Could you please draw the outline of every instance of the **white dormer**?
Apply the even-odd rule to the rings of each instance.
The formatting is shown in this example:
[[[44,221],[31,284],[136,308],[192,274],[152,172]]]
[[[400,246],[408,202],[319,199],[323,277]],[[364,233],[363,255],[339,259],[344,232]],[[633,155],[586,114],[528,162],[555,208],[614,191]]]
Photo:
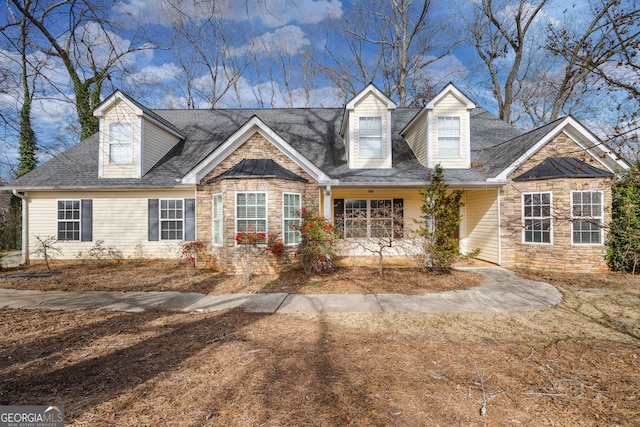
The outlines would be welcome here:
[[[396,104],[392,101],[374,85],[370,83],[345,106],[345,110],[341,133],[345,142],[349,168],[357,169],[368,168],[392,168],[391,111],[396,108]]]
[[[470,111],[475,108],[475,104],[450,82],[445,88],[428,103],[404,129],[401,134],[407,141],[418,159],[423,165],[432,168],[439,164],[444,168],[470,168]]]
[[[98,173],[100,178],[140,178],[154,165],[183,137],[179,132],[156,115],[121,92],[116,91],[98,106],[94,111],[94,115],[100,119],[99,128],[99,164]]]

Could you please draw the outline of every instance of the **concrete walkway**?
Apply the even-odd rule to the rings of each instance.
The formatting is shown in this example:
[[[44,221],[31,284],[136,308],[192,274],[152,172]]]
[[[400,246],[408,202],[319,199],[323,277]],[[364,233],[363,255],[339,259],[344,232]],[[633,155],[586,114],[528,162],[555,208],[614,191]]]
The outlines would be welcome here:
[[[42,291],[0,289],[0,308],[67,310],[86,309],[105,309],[132,312],[139,312],[149,309],[190,312],[211,312],[232,308],[240,308],[248,312],[261,313],[300,313],[319,314],[341,312],[387,312],[391,313],[408,312],[433,313],[458,312],[502,312],[539,309],[553,306],[561,302],[562,294],[554,287],[549,284],[522,279],[511,271],[497,267],[467,267],[462,269],[479,273],[485,277],[485,281],[479,286],[472,289],[414,296],[395,294],[369,294],[361,295],[347,294],[313,295],[278,293],[250,294],[208,295],[196,293],[164,292],[111,292],[89,291],[84,292]],[[0,286],[10,286],[10,281],[1,280]]]

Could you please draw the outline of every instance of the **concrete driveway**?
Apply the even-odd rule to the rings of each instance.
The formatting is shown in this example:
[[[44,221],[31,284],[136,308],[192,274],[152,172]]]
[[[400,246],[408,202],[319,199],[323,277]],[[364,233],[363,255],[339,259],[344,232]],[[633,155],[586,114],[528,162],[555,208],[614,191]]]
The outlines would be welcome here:
[[[230,308],[241,308],[248,312],[263,313],[298,313],[319,314],[339,312],[387,312],[392,313],[409,312],[432,313],[459,312],[503,312],[523,310],[532,310],[551,307],[561,302],[562,294],[552,285],[521,278],[511,271],[498,267],[466,267],[461,269],[477,272],[486,278],[480,286],[472,289],[414,296],[395,294],[367,294],[359,295],[349,294],[315,295],[277,293],[265,294],[247,294],[207,295],[196,293],[164,292],[103,292],[95,291],[79,292],[11,290],[11,279],[0,279],[0,307],[27,309],[73,310],[78,309],[103,309],[136,312],[152,309],[189,312],[212,312]]]

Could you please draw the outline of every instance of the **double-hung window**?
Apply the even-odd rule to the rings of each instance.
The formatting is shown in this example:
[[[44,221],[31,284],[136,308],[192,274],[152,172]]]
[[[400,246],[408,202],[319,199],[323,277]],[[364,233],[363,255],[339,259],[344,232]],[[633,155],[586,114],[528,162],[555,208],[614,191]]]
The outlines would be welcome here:
[[[364,158],[379,158],[383,157],[382,130],[382,117],[360,117],[359,120],[358,142],[359,150],[359,157]]]
[[[392,200],[385,199],[381,200],[370,200],[370,237],[375,238],[389,238],[393,237],[393,205]]]
[[[551,192],[538,192],[536,193],[527,193],[523,194],[523,241],[527,243],[551,243],[552,229],[552,196]]]
[[[368,200],[345,200],[344,224],[345,228],[345,232],[344,234],[346,238],[367,238],[367,222]]]
[[[164,199],[160,201],[160,240],[183,240],[184,220],[184,199]]]
[[[57,203],[57,240],[63,240],[80,241],[81,225],[81,209],[80,200],[59,200]]]
[[[437,149],[438,153],[438,157],[460,157],[460,117],[456,116],[438,116],[437,121],[438,145]]]
[[[267,228],[267,194],[264,192],[237,192],[236,197],[236,242],[242,242],[247,235],[251,241],[257,240],[262,241],[266,240]]]
[[[299,227],[301,223],[301,219],[300,215],[301,211],[301,195],[297,193],[283,193],[283,243],[286,245],[292,245],[300,243],[301,237]]]
[[[109,124],[109,163],[116,164],[129,164],[133,163],[133,123],[128,123],[118,122]]]
[[[603,205],[602,200],[603,196],[601,191],[571,191],[571,210],[572,236],[572,244],[601,244],[603,239],[602,237]]]
[[[212,202],[212,219],[213,237],[212,244],[215,246],[223,246],[223,197],[222,193],[218,193],[213,195]]]

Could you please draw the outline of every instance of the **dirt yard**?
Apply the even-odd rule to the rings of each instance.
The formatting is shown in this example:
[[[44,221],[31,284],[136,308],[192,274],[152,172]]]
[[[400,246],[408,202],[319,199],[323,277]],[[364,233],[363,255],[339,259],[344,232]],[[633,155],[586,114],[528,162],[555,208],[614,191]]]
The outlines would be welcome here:
[[[46,272],[46,267],[41,264],[0,273],[0,287],[21,289],[83,291],[90,290],[198,292],[207,294],[252,293],[266,293],[277,292],[314,294],[349,293],[357,294],[378,293],[396,293],[414,295],[474,287],[480,283],[481,277],[475,273],[456,271],[444,273],[431,273],[422,269],[406,267],[389,267],[383,270],[383,276],[379,275],[374,267],[339,267],[332,272],[315,276],[306,276],[302,270],[294,270],[275,275],[254,275],[247,284],[241,275],[229,276],[212,270],[198,269],[193,277],[187,277],[186,265],[174,260],[160,261],[114,261],[58,262],[50,269],[61,274],[35,279],[26,277],[5,279],[1,277],[8,274]]]
[[[0,309],[0,404],[59,404],[65,407],[66,425],[81,426],[216,426],[220,425],[319,426],[452,426],[552,425],[557,426],[640,426],[640,280],[616,275],[599,276],[520,272],[556,285],[564,294],[563,302],[552,309],[509,313],[415,314],[338,314],[315,317],[300,315],[257,315],[234,310],[203,314],[161,312],[123,313],[104,311],[51,311]],[[0,279],[0,287],[83,289],[82,284],[112,289],[133,290],[167,289],[225,293],[217,287],[232,280],[199,272],[195,286],[185,280],[184,272],[156,266],[155,275],[131,268],[79,268],[66,265],[56,284],[39,279]],[[357,289],[376,292],[388,285],[372,270],[346,268],[334,275],[307,278],[302,276],[259,278],[242,289],[261,292],[276,290],[319,293],[341,280]],[[401,290],[411,278],[422,293],[477,279],[467,274],[428,277],[406,269],[388,270]]]

